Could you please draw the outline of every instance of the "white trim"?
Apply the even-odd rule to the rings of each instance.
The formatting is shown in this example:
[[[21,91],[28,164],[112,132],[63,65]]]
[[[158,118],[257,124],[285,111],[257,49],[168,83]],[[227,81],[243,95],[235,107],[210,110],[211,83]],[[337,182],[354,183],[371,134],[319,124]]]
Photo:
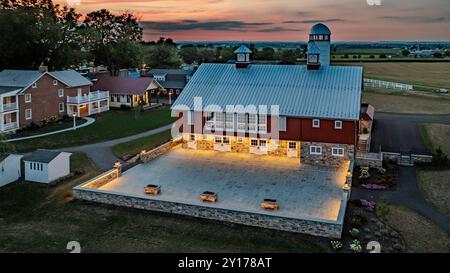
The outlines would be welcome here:
[[[58,80],[54,79],[53,82],[54,87],[55,86],[58,85]]]
[[[243,113],[237,113],[236,120],[236,126],[237,132],[246,132],[247,130],[247,114]],[[243,118],[243,123],[242,121]]]
[[[226,131],[234,132],[235,128],[235,114],[233,113],[225,113],[225,119],[224,126]],[[231,115],[231,121],[228,121],[228,119]],[[228,126],[231,125],[231,128]]]
[[[289,141],[288,144],[288,149],[295,149],[296,151],[298,144],[297,146],[297,142],[295,141]],[[293,148],[291,148],[291,144],[294,144],[295,147]]]
[[[31,103],[32,101],[32,95],[29,93],[28,93],[24,95],[24,99],[25,103]]]
[[[194,125],[195,116],[194,111],[188,111],[187,114],[187,125]]]
[[[345,152],[344,148],[338,147],[332,147],[332,154],[333,156],[342,157],[344,156]]]
[[[315,128],[320,128],[320,119],[313,119],[312,122],[312,127]]]
[[[341,129],[343,128],[343,124],[342,120],[335,120],[335,124],[334,128],[337,129]],[[339,123],[339,127],[338,125]]]
[[[33,88],[31,89],[36,89],[37,87],[37,82],[35,82],[37,81],[33,82],[31,86]]]
[[[60,88],[59,90],[58,88],[58,97],[61,97],[59,98],[64,97],[64,88]]]
[[[313,155],[322,155],[322,146],[312,145],[310,147],[310,154]],[[320,150],[320,152],[317,151]],[[314,149],[315,151],[312,150]]]
[[[283,132],[287,131],[287,117],[285,116],[279,116],[279,131],[283,131]]]
[[[27,108],[26,110],[25,108],[25,119],[27,120],[31,120],[32,118],[32,110],[31,108]],[[27,117],[27,112],[29,112],[29,117]]]
[[[59,107],[58,105],[59,109],[60,114],[61,113],[65,111],[64,103],[59,103]],[[62,109],[61,107],[62,105]]]

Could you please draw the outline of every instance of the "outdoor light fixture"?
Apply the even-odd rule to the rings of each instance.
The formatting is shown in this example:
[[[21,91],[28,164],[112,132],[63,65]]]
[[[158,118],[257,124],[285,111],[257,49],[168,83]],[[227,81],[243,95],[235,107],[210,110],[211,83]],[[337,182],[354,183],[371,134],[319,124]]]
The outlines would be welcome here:
[[[76,113],[72,113],[73,121],[73,130],[76,130],[76,118],[77,114]]]
[[[113,168],[120,168],[122,164],[118,161],[116,161],[113,166],[115,167]]]
[[[349,191],[350,189],[350,187],[348,183],[346,182],[343,187],[344,192],[345,191]]]

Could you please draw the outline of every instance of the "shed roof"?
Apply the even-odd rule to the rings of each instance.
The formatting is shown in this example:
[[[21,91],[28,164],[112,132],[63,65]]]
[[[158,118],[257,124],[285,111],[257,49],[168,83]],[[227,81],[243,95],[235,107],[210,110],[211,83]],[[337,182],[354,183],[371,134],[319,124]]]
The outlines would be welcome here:
[[[49,163],[62,153],[65,153],[63,152],[53,151],[51,150],[39,149],[34,152],[24,157],[23,158],[24,161],[38,162],[41,163]]]
[[[186,106],[193,110],[194,97],[202,97],[203,108],[209,105],[218,105],[224,110],[227,105],[256,105],[254,106],[264,105],[270,108],[273,104],[279,106],[280,115],[287,116],[324,118],[350,120],[359,120],[363,75],[363,67],[337,66],[322,67],[318,70],[307,70],[306,65],[252,65],[244,69],[238,69],[232,64],[212,64],[206,63],[201,65],[173,105],[174,110],[182,108],[179,106]]]
[[[102,76],[104,77],[99,77],[90,90],[97,91],[108,91],[112,94],[135,95],[142,95],[148,90],[154,89],[154,86],[152,86],[153,78],[148,77],[134,78],[118,77]]]

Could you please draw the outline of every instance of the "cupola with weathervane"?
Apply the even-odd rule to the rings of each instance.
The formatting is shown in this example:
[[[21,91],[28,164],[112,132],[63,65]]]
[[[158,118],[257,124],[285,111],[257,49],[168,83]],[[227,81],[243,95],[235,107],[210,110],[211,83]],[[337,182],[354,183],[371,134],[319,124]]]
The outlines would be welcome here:
[[[245,68],[249,66],[251,64],[250,55],[252,52],[249,48],[244,45],[243,45],[234,51],[235,55],[236,53],[236,60],[235,65],[236,63],[236,68]]]
[[[331,32],[329,28],[325,25],[320,22],[312,27],[310,32],[308,46],[308,69],[317,69],[321,66],[330,66],[331,44]]]

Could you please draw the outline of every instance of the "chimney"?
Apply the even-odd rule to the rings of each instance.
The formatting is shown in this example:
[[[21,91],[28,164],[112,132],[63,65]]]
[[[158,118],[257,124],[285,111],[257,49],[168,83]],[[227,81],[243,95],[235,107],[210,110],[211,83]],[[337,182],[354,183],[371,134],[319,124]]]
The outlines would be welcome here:
[[[39,71],[40,73],[44,73],[48,72],[48,66],[41,65],[40,67],[39,65]]]

